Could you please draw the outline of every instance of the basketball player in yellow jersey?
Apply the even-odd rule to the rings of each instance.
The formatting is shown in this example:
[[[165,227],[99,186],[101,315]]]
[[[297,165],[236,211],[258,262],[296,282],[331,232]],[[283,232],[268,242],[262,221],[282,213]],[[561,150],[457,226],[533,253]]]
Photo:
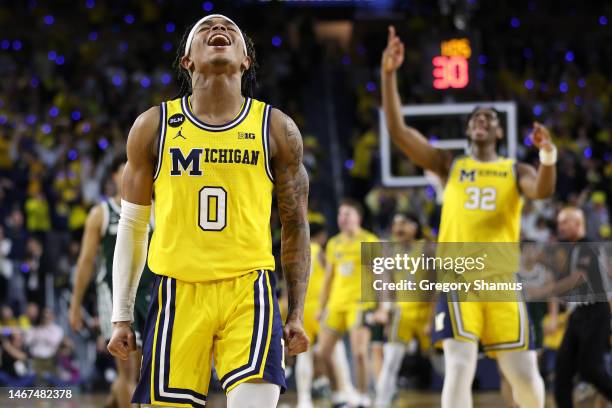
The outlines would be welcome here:
[[[340,385],[334,369],[332,354],[336,343],[348,330],[350,334],[351,349],[356,375],[357,388],[360,393],[358,407],[365,407],[370,405],[368,390],[369,383],[368,352],[370,337],[370,330],[365,324],[364,313],[369,305],[361,303],[361,242],[378,242],[377,236],[361,228],[363,209],[359,203],[350,199],[346,199],[341,202],[338,212],[338,226],[341,232],[328,241],[326,252],[327,272],[321,295],[321,305],[323,312],[321,320],[322,325],[317,346],[317,353],[330,382],[333,393],[332,400],[333,407],[345,407],[348,396],[340,391]]]
[[[379,303],[374,319],[384,324],[389,323],[387,330],[388,342],[384,345],[383,362],[381,372],[376,383],[376,391],[375,408],[382,408],[390,407],[396,388],[397,379],[408,343],[414,339],[418,341],[420,354],[428,353],[430,346],[430,334],[428,328],[432,313],[432,302],[424,300],[419,302],[414,294],[410,299],[392,298],[389,293],[390,300]],[[425,253],[427,243],[423,240],[420,221],[415,214],[407,213],[397,213],[393,218],[391,229],[391,239],[393,243],[398,244],[411,256],[418,257]],[[389,280],[397,282],[403,279],[409,279],[416,281],[415,276],[421,276],[424,271],[420,271],[413,275],[403,271],[389,276]],[[398,303],[391,304],[392,300]]]
[[[401,103],[397,87],[396,71],[404,61],[404,45],[396,35],[393,27],[389,27],[388,42],[381,61],[383,107],[388,128],[393,141],[416,165],[436,173],[445,184],[445,188],[439,238],[439,242],[518,242],[520,229],[521,195],[531,199],[547,198],[553,194],[556,176],[556,150],[545,127],[537,123],[531,136],[535,146],[540,149],[540,165],[536,171],[532,166],[497,156],[497,141],[504,136],[496,110],[478,107],[470,116],[466,132],[470,142],[470,156],[453,160],[449,152],[432,147],[418,130],[405,125],[401,112]],[[442,407],[472,407],[471,386],[476,367],[478,344],[479,340],[487,352],[494,353],[502,372],[512,386],[514,399],[522,407],[543,407],[545,398],[543,382],[538,372],[535,351],[530,350],[529,324],[526,316],[525,305],[521,302],[452,302],[441,299],[435,318],[433,340],[441,340],[444,351],[446,371],[442,396]]]
[[[125,358],[134,347],[131,326],[135,288],[146,257],[146,234],[152,194],[154,190],[156,227],[151,242],[148,263],[156,278],[145,330],[141,375],[132,402],[167,407],[205,407],[213,359],[230,408],[267,408],[276,406],[280,392],[285,390],[284,365],[284,346],[291,356],[303,352],[308,348],[308,339],[303,328],[303,309],[310,265],[309,232],[307,218],[308,177],[302,162],[302,140],[298,129],[288,115],[248,96],[254,77],[255,55],[252,43],[228,17],[212,14],[198,21],[184,38],[179,55],[181,71],[187,81],[184,96],[148,110],[135,121],[127,140],[128,161],[123,175],[122,206],[113,269],[113,335],[108,347],[113,355]],[[270,223],[272,191],[276,191],[282,230],[281,260],[288,291],[288,316],[283,329],[276,297]]]

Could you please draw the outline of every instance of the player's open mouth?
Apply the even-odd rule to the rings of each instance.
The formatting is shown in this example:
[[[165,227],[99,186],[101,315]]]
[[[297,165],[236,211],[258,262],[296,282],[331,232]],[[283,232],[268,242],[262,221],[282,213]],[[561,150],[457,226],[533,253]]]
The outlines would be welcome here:
[[[208,40],[207,45],[217,47],[224,47],[229,46],[231,45],[231,41],[230,37],[226,34],[222,33],[216,33],[212,35],[211,35],[209,39]]]

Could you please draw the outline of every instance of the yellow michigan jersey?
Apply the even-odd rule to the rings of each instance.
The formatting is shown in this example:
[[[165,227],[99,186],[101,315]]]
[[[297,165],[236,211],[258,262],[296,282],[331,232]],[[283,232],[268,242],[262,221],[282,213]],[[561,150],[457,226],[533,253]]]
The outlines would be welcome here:
[[[368,231],[362,229],[354,237],[349,237],[341,233],[331,238],[328,242],[326,250],[326,259],[328,266],[333,269],[333,280],[327,307],[328,309],[341,310],[353,308],[361,299],[361,242],[377,242],[378,240],[376,236]]]
[[[378,238],[374,234],[362,229],[354,237],[349,237],[341,233],[331,238],[328,242],[326,250],[326,257],[327,267],[333,269],[333,279],[323,323],[328,328],[338,333],[342,333],[355,326],[362,323],[362,311],[372,306],[361,302],[361,242],[377,242]]]
[[[444,191],[440,230],[438,242],[518,242],[520,237],[520,218],[523,201],[518,189],[518,181],[515,168],[515,160],[503,158],[490,162],[482,162],[468,156],[456,158],[453,164]]]
[[[153,235],[149,252],[149,266],[155,273],[190,282],[200,282],[232,278],[257,270],[274,270],[270,229],[270,217],[273,186],[268,143],[270,105],[247,97],[238,115],[229,123],[219,126],[210,125],[201,121],[192,113],[188,97],[162,103],[158,162],[154,179],[156,229]]]
[[[462,277],[469,280],[502,274],[511,281],[519,266],[519,256],[520,220],[523,201],[519,192],[514,160],[503,158],[490,162],[482,162],[470,157],[465,156],[455,159],[444,192],[440,231],[438,242],[437,255],[454,258],[463,257],[482,258],[484,268],[475,273],[465,273]],[[468,243],[454,245],[446,243]]]

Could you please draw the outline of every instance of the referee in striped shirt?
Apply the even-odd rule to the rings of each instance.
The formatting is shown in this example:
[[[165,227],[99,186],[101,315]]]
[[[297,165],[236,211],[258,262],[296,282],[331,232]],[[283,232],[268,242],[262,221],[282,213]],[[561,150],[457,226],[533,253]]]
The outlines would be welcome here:
[[[612,378],[605,367],[605,357],[610,345],[610,324],[611,316],[609,300],[607,295],[610,291],[610,284],[604,259],[602,248],[592,243],[588,244],[585,238],[585,224],[583,211],[574,207],[567,207],[559,212],[557,221],[560,238],[572,243],[568,258],[569,273],[581,273],[584,279],[571,293],[568,306],[571,312],[562,343],[557,353],[554,391],[557,408],[573,407],[572,399],[573,381],[575,374],[579,374],[583,380],[592,384],[608,401],[612,401]]]

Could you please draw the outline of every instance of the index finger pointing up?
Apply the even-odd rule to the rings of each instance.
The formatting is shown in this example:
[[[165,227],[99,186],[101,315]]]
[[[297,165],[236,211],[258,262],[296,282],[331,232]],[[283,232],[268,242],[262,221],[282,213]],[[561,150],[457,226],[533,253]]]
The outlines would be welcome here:
[[[388,28],[388,42],[392,42],[391,41],[395,36],[396,35],[395,31],[395,27],[392,25],[391,24]]]

